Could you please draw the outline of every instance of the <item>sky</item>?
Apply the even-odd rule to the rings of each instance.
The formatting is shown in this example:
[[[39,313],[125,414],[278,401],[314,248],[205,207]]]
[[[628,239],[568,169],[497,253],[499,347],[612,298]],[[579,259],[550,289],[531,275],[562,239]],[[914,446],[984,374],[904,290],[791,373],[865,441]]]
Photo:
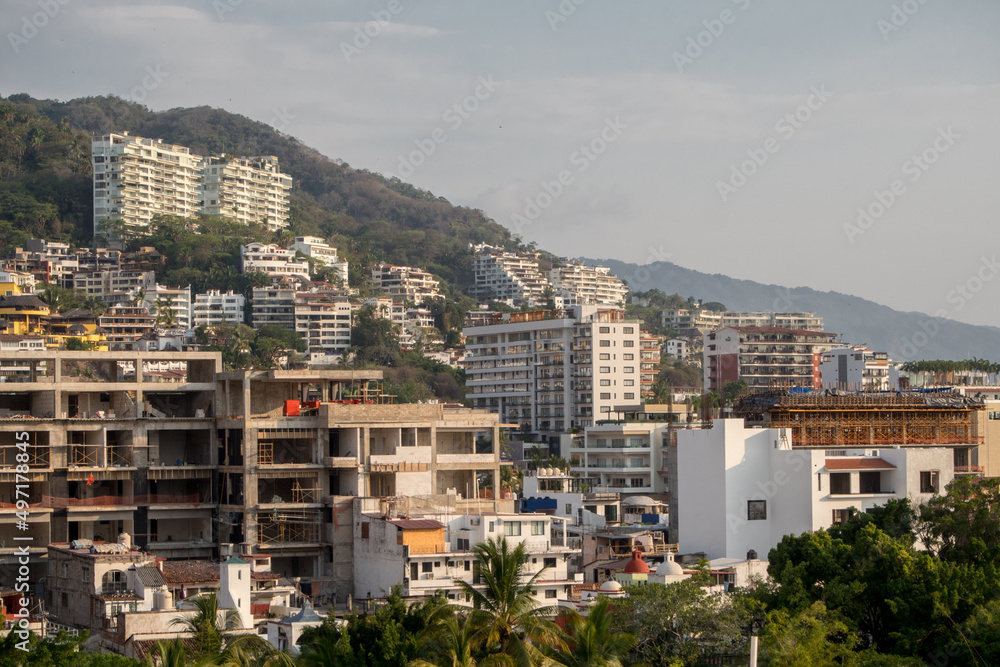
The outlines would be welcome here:
[[[1000,3],[983,0],[674,0],[528,0],[480,1],[196,0],[112,2],[108,0],[5,0],[0,5],[0,93],[62,99],[112,93],[159,110],[208,104],[270,124],[335,159],[405,180],[458,204],[478,208],[528,241],[561,256],[611,258],[640,263],[667,260],[692,269],[738,278],[854,294],[889,306],[1000,327],[1000,230],[995,183],[1000,131]]]

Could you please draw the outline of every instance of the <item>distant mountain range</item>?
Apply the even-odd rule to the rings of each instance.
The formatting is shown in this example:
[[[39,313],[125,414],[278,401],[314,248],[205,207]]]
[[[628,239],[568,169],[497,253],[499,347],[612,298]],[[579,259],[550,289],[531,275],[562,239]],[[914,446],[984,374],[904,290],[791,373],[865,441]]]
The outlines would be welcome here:
[[[609,259],[586,259],[585,261],[607,266],[621,278],[625,279],[633,290],[640,291],[656,288],[668,294],[679,293],[682,297],[693,296],[703,301],[719,301],[731,310],[796,311],[811,311],[823,317],[826,331],[841,334],[846,344],[867,344],[870,349],[888,352],[893,360],[945,359],[960,360],[972,357],[1000,360],[1000,328],[967,324],[918,312],[903,312],[856,296],[801,287],[792,288],[731,278],[720,274],[709,274],[685,268],[669,262],[658,262],[640,265]]]

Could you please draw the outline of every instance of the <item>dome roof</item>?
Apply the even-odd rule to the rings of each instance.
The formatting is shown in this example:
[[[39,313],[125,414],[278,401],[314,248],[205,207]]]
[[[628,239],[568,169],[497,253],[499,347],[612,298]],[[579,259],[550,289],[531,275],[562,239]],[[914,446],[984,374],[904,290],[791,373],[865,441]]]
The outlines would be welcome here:
[[[650,574],[650,567],[641,559],[640,552],[637,548],[632,554],[632,558],[625,566],[623,572],[630,574]]]
[[[665,576],[683,576],[684,574],[683,568],[673,560],[672,555],[671,555],[659,565],[656,570],[656,575]]]
[[[662,504],[647,496],[633,496],[622,499],[621,503],[622,505],[637,506],[652,506]]]
[[[622,585],[617,581],[613,579],[609,579],[602,584],[599,588],[600,591],[611,592],[618,592],[622,590]]]

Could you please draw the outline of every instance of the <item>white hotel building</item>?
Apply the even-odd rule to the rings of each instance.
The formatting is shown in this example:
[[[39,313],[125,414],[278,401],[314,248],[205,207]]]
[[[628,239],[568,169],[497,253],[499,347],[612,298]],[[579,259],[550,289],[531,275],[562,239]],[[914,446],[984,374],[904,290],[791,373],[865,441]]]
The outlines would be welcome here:
[[[288,226],[289,192],[292,186],[292,176],[280,173],[277,157],[239,157],[222,155],[217,157],[206,158],[202,171],[203,211],[209,214],[223,216],[245,223],[264,223],[271,232]]]
[[[504,423],[528,424],[531,432],[553,436],[575,426],[586,427],[607,416],[616,405],[640,403],[640,322],[625,320],[623,310],[593,306],[578,306],[568,310],[519,312],[502,315],[490,324],[465,328],[467,355],[465,365],[472,406],[499,414]]]
[[[593,267],[577,264],[568,265],[554,268],[549,272],[549,280],[556,295],[561,296],[565,305],[583,305],[594,304],[624,307],[628,288],[623,281],[611,273],[610,268],[598,266]]]

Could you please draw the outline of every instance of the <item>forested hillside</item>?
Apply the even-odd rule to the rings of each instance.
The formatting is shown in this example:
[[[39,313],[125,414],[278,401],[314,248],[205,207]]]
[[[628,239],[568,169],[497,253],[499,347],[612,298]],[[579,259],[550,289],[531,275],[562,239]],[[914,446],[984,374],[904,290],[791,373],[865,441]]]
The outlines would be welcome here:
[[[0,114],[4,129],[0,142],[0,179],[6,199],[0,202],[0,249],[15,228],[32,235],[69,240],[82,245],[90,242],[92,211],[89,153],[90,135],[124,131],[188,146],[197,154],[275,155],[294,180],[291,202],[292,233],[328,237],[352,263],[361,266],[380,261],[425,267],[455,287],[462,288],[472,283],[470,243],[515,244],[509,231],[477,210],[452,206],[448,201],[404,183],[335,161],[266,125],[220,109],[202,107],[155,112],[116,97],[88,97],[65,102],[38,100],[19,93],[1,101]]]

